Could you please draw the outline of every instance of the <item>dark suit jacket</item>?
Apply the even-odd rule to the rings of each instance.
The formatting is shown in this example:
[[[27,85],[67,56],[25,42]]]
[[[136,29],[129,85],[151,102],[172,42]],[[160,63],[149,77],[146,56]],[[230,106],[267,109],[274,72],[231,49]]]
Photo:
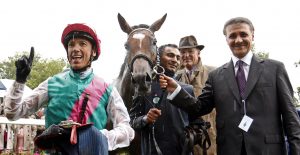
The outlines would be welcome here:
[[[244,115],[243,105],[240,97],[237,83],[235,79],[234,67],[232,61],[211,72],[201,95],[196,99],[190,96],[183,90],[171,101],[171,103],[184,109],[191,113],[202,115],[209,113],[216,107],[217,118],[216,116],[217,134],[217,149],[218,155],[239,155],[241,151],[242,141],[244,140],[247,155],[283,155],[287,153],[284,141],[284,136],[286,133],[290,146],[292,155],[300,155],[300,122],[295,108],[293,104],[293,90],[283,63],[273,60],[268,59],[264,60],[259,60],[253,55],[246,86],[246,107],[247,115],[254,120],[247,133],[238,127]]]
[[[131,119],[130,123],[133,128],[141,137],[141,155],[146,155],[157,154],[155,146],[153,142],[152,128],[152,124],[146,124],[142,119],[148,112],[151,108],[156,107],[162,110],[162,114],[157,120],[154,125],[155,133],[155,138],[160,149],[164,155],[181,155],[183,149],[182,146],[184,134],[184,127],[189,125],[189,121],[190,117],[186,112],[171,104],[169,102],[166,98],[167,94],[166,92],[162,95],[163,92],[158,82],[153,82],[151,86],[151,94],[144,98],[138,97],[133,100],[133,104],[129,112]],[[193,87],[184,83],[180,83],[181,87],[187,91],[190,95],[194,96]],[[155,105],[154,100],[158,97],[162,97],[160,102]]]

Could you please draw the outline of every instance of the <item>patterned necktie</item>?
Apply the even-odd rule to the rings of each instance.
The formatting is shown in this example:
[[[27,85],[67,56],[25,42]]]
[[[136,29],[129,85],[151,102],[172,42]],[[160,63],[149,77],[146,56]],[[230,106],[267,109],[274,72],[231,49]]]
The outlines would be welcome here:
[[[238,69],[236,74],[236,78],[238,85],[241,98],[244,99],[246,83],[245,72],[244,74],[243,64],[244,62],[240,60],[238,62],[237,60]]]
[[[190,70],[186,72],[186,74],[189,80],[191,80],[192,71]]]

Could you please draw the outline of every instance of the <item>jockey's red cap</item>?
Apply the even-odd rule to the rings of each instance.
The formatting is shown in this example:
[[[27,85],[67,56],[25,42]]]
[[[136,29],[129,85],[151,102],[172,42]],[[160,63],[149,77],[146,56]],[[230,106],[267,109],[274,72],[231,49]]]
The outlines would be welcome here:
[[[100,45],[101,42],[100,39],[98,39],[97,35],[94,30],[93,30],[88,26],[84,24],[79,23],[75,23],[73,24],[69,24],[64,30],[62,34],[61,41],[67,51],[68,47],[68,42],[73,38],[84,38],[89,40],[96,48],[96,55],[93,60],[97,60],[101,52]]]

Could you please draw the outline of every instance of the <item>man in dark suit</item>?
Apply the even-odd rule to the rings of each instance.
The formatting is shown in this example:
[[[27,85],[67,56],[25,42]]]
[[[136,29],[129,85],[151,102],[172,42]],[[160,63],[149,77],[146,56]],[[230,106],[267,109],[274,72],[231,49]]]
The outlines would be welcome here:
[[[167,94],[160,87],[158,79],[157,79],[152,82],[151,89],[151,94],[144,96],[135,96],[132,107],[129,112],[131,119],[130,123],[133,128],[139,133],[141,137],[141,155],[181,155],[184,149],[182,148],[183,142],[184,133],[184,129],[189,123],[189,116],[187,113],[171,104],[170,104],[166,98]],[[167,44],[163,45],[158,49],[161,63],[160,64],[165,70],[165,74],[173,78],[176,71],[179,66],[180,58],[180,53],[176,44]],[[180,86],[184,89],[190,94],[194,96],[193,89],[191,85],[180,83]]]
[[[173,104],[191,113],[202,115],[209,113],[215,107],[217,115],[216,119],[217,133],[217,151],[218,155],[283,155],[287,154],[284,138],[286,134],[290,147],[290,154],[295,155],[300,155],[300,122],[293,102],[293,90],[287,73],[283,63],[270,59],[260,60],[250,51],[254,37],[254,27],[249,19],[241,17],[237,17],[226,22],[223,30],[227,43],[233,54],[230,61],[210,73],[202,93],[198,98],[194,98],[187,93],[172,79],[166,76],[160,76],[160,84],[162,88],[166,88],[169,93],[168,99]]]

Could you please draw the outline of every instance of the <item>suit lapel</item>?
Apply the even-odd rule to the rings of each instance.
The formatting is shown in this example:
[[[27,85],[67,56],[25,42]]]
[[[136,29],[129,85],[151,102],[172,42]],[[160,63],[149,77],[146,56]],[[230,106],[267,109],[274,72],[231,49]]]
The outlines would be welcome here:
[[[198,76],[199,72],[198,70],[194,71],[193,71],[191,75],[189,80],[190,80],[191,83],[194,79],[195,81],[195,77]]]
[[[233,63],[231,59],[230,62],[229,62],[225,65],[223,69],[224,69],[224,72],[225,80],[227,83],[227,84],[237,100],[238,101],[240,100],[240,96],[238,87],[235,76]]]
[[[246,85],[245,96],[246,100],[249,94],[250,94],[258,80],[263,70],[263,65],[262,67],[261,62],[263,62],[263,60],[259,60],[254,56],[253,56],[250,67],[248,76]]]

